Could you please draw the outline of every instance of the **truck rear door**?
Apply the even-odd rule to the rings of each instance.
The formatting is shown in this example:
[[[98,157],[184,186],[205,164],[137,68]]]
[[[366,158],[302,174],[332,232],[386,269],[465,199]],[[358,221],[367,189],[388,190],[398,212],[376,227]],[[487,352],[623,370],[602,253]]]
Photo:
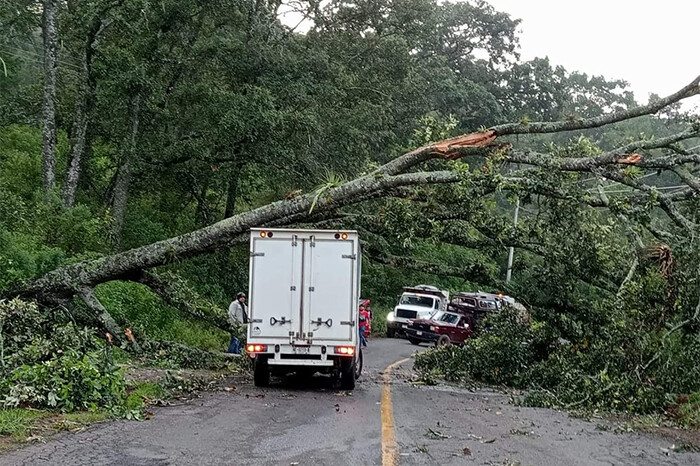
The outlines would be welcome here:
[[[356,296],[358,273],[356,236],[343,240],[311,236],[305,241],[304,254],[303,324],[302,331],[309,339],[351,342],[353,331],[357,331],[358,296]]]
[[[252,237],[250,272],[251,276],[250,311],[251,315],[250,336],[256,338],[290,338],[290,332],[295,332],[300,324],[299,315],[300,310],[302,263],[302,250],[296,236],[281,235],[273,237]]]

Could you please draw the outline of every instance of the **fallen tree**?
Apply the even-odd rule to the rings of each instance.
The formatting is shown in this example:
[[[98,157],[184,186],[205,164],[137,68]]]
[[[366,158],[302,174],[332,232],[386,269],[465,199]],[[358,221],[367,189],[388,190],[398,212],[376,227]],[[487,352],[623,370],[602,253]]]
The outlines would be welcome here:
[[[491,174],[491,192],[506,182],[515,185],[524,192],[533,191],[543,195],[566,196],[566,194],[544,190],[531,180],[532,171],[523,169],[503,175],[502,171],[511,163],[562,172],[583,172],[628,185],[634,192],[627,199],[631,206],[655,200],[678,227],[686,230],[695,228],[695,224],[680,212],[677,205],[697,195],[700,180],[683,166],[700,161],[700,156],[678,145],[700,135],[700,122],[691,122],[686,130],[670,137],[634,142],[596,156],[562,157],[517,150],[512,143],[497,140],[509,135],[536,133],[554,133],[600,127],[645,115],[650,115],[684,99],[700,93],[700,76],[678,92],[644,106],[589,119],[581,119],[556,122],[524,122],[495,126],[489,129],[426,145],[398,157],[370,173],[339,185],[266,205],[185,234],[119,253],[62,267],[4,293],[5,297],[19,297],[49,304],[70,303],[75,295],[81,298],[104,330],[116,335],[123,333],[94,294],[94,287],[105,282],[120,280],[139,282],[149,287],[175,307],[221,328],[227,328],[222,315],[204,313],[187,306],[182,298],[177,296],[168,282],[148,272],[150,269],[216,250],[231,244],[252,227],[293,224],[313,218],[318,219],[345,206],[389,195],[401,189],[425,185],[470,183],[470,177],[443,164],[438,171],[410,171],[431,160],[457,160],[476,154],[489,157],[501,168]],[[631,165],[662,170],[677,170],[689,188],[669,194],[661,194],[654,188],[631,177],[623,170]],[[395,265],[424,268],[425,264],[413,260],[384,256],[384,260]],[[605,207],[608,202],[602,197],[589,196],[584,202],[592,206]],[[665,150],[662,155],[651,155],[653,150]],[[451,270],[458,275],[464,270]]]

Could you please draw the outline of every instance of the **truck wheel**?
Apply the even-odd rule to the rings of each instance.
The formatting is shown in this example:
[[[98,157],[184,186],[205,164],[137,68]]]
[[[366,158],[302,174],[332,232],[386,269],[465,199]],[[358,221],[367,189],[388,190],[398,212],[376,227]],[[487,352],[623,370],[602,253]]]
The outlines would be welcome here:
[[[450,345],[450,340],[448,336],[447,335],[443,335],[439,337],[439,338],[436,342],[436,346],[445,346]]]
[[[387,329],[386,334],[387,338],[394,338],[395,334],[395,329]]]
[[[254,361],[254,385],[257,387],[268,387],[270,382],[270,372],[269,367],[267,362],[267,358],[261,356],[257,356]]]
[[[414,338],[409,337],[408,339],[411,344],[416,346],[420,345],[420,340],[418,340]]]
[[[356,382],[356,364],[355,359],[345,359],[345,358],[341,360],[340,385],[341,390],[354,390]]]
[[[363,367],[363,354],[361,349],[360,349],[358,354],[358,358],[355,365],[356,367],[355,374],[355,378],[356,380],[360,378]]]

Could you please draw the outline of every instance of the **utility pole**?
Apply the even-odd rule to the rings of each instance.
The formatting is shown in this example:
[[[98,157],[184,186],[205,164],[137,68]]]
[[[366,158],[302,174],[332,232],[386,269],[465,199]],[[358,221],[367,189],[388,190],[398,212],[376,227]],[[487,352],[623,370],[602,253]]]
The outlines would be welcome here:
[[[508,261],[507,266],[506,283],[510,283],[512,273],[512,269],[514,249],[512,245],[509,249]],[[520,205],[519,197],[516,198],[516,203],[514,215],[514,225],[516,228],[518,224],[518,220]]]

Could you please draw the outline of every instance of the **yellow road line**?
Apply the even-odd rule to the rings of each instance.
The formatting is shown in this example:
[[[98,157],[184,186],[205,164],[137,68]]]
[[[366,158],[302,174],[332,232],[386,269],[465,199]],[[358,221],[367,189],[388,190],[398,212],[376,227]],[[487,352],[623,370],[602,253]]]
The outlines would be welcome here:
[[[396,367],[410,360],[410,358],[406,358],[393,363],[386,368],[382,374],[381,416],[382,426],[382,466],[394,466],[398,465],[397,446],[395,440],[393,411],[390,380],[392,370]]]

